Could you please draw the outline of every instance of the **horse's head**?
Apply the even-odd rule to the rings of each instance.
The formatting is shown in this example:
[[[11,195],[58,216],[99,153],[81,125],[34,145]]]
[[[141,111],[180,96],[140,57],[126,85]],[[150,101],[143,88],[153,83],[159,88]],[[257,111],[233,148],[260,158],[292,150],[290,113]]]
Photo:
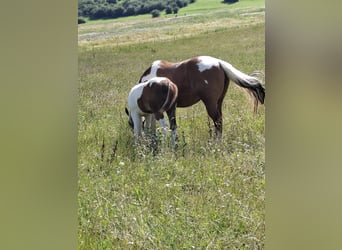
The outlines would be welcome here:
[[[128,123],[131,128],[134,129],[134,124],[131,116],[127,108],[128,107],[125,107],[125,111],[129,118]]]
[[[134,129],[134,123],[132,118],[127,108],[128,107],[125,107],[125,111],[127,115],[129,118],[128,123],[131,128]],[[145,120],[143,120],[142,123],[142,127],[144,130],[145,124]]]

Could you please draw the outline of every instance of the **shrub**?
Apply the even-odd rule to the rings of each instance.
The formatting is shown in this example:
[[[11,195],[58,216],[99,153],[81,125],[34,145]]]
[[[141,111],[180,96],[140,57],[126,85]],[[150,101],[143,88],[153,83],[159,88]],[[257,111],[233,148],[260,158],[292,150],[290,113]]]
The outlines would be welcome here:
[[[151,11],[152,17],[153,18],[159,17],[160,15],[160,11],[156,9],[155,9]]]
[[[176,0],[176,3],[179,8],[181,8],[185,6],[185,2],[181,0]]]
[[[165,10],[166,15],[167,14],[171,14],[172,12],[172,8],[169,6],[167,6]]]
[[[105,10],[104,6],[97,6],[90,11],[90,16],[89,14],[90,19],[98,19],[105,18],[106,14],[106,8]]]
[[[130,6],[125,10],[124,15],[127,16],[131,16],[136,14],[135,8],[132,6]]]
[[[78,18],[78,24],[86,23],[86,21],[84,19],[80,18]]]
[[[238,2],[240,0],[225,0],[222,2],[230,4]]]

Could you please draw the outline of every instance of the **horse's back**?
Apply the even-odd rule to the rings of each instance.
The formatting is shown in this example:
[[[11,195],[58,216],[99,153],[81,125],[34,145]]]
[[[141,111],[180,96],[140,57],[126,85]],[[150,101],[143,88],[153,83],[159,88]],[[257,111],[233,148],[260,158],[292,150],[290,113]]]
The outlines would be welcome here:
[[[221,95],[225,88],[225,77],[224,73],[219,66],[218,59],[207,56],[202,56],[198,57],[194,57],[180,62],[175,63],[167,61],[157,60],[152,63],[149,69],[144,72],[139,81],[148,80],[155,76],[162,77],[166,77],[178,86],[178,95],[177,106],[182,107],[187,107],[192,105],[201,100],[207,99],[208,94],[210,94],[210,98],[218,99]],[[212,97],[213,94],[216,97]]]
[[[135,94],[136,102],[141,111],[145,113],[151,113],[164,112],[160,109],[166,108],[167,101],[172,97],[173,102],[176,100],[173,100],[177,97],[178,92],[178,88],[173,82],[168,79],[164,77],[154,77],[147,81],[142,83],[138,84],[138,86],[142,86],[142,90],[140,96],[136,95]],[[174,94],[176,97],[173,99]],[[140,89],[137,86],[136,89]]]

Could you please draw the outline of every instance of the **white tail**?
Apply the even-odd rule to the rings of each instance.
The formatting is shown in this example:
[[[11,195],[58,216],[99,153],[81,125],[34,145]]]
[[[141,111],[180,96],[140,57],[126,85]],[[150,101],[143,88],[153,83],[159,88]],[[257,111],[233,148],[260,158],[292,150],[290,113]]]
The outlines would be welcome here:
[[[251,76],[248,75],[242,72],[235,68],[229,63],[219,59],[219,63],[222,68],[226,74],[228,78],[234,82],[239,86],[246,90],[249,95],[254,99],[254,112],[256,112],[259,103],[264,104],[265,92],[265,90],[258,78]]]

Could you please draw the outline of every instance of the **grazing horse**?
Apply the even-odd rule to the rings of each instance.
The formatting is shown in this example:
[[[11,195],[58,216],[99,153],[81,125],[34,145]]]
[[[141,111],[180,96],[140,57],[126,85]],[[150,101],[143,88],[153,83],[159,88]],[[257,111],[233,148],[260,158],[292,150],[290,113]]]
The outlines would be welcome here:
[[[167,78],[163,77],[154,77],[146,81],[136,85],[132,88],[128,96],[128,109],[125,108],[126,113],[129,117],[129,125],[133,128],[136,141],[141,134],[142,122],[142,116],[145,116],[146,120],[147,121],[151,122],[151,115],[154,114],[155,119],[160,122],[163,132],[164,138],[166,135],[166,122],[164,118],[163,112],[166,111],[169,118],[170,126],[172,133],[172,139],[174,143],[176,139],[175,126],[175,116],[176,102],[178,94],[178,88],[174,83]]]
[[[143,82],[157,76],[160,77],[166,77],[176,84],[178,89],[177,107],[187,107],[193,105],[199,101],[203,101],[208,114],[214,122],[216,138],[220,139],[222,135],[222,103],[228,88],[230,80],[234,82],[240,87],[247,91],[254,100],[254,110],[255,112],[259,103],[264,104],[265,92],[264,88],[256,77],[250,76],[240,71],[227,62],[219,59],[208,56],[199,56],[183,61],[174,63],[158,60],[153,62],[151,66],[146,70],[140,78],[139,82]],[[173,125],[176,126],[176,120]]]

